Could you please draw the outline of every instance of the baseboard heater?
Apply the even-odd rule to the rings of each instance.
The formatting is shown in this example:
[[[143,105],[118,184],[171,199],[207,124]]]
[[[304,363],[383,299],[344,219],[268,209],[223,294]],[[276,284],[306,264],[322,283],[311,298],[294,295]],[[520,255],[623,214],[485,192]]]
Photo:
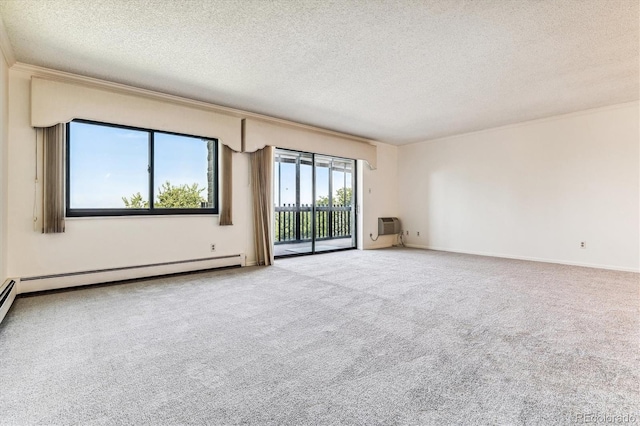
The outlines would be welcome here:
[[[240,266],[246,266],[245,255],[241,254],[185,260],[150,264],[66,273],[27,277],[20,278],[19,294],[93,284],[113,282],[134,279],[213,269],[225,267]]]
[[[13,280],[7,280],[2,286],[0,292],[0,321],[1,323],[8,312],[16,296],[17,290],[16,282]]]

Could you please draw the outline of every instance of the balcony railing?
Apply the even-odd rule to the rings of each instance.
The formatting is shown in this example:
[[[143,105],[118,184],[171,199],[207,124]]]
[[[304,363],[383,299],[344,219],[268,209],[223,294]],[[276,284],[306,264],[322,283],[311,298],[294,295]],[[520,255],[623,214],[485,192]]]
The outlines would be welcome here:
[[[275,207],[275,243],[287,243],[311,241],[313,225],[312,220],[312,213],[313,209],[311,205],[304,205],[298,206],[290,204],[279,207]],[[316,206],[315,210],[316,228],[316,240],[326,240],[336,238],[340,238],[351,237],[352,227],[352,206]]]

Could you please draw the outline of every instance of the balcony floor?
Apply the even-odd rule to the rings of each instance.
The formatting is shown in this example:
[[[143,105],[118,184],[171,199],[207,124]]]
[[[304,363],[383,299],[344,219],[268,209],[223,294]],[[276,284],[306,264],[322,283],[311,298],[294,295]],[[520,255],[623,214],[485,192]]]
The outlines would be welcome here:
[[[279,244],[274,244],[274,254],[276,257],[296,255],[310,253],[311,251],[311,242],[297,242],[299,243],[291,242],[293,243]],[[352,236],[345,238],[336,238],[328,240],[316,241],[316,253],[326,251],[336,250],[340,249],[353,248]]]

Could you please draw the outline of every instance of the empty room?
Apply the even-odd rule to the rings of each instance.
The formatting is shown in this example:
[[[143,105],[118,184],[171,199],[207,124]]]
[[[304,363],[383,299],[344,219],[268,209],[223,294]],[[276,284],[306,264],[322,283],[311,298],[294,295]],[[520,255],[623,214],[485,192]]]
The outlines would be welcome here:
[[[640,3],[636,0],[189,0],[0,0],[0,425],[66,424],[436,425],[640,424]]]

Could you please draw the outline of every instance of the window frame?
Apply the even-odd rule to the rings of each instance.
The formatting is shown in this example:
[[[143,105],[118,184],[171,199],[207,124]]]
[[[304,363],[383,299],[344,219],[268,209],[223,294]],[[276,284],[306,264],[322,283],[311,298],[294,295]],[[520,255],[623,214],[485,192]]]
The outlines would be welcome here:
[[[178,215],[219,215],[219,142],[217,138],[199,136],[167,131],[151,129],[80,119],[75,119],[65,124],[66,131],[65,140],[65,217],[96,217],[119,216],[155,216]],[[130,130],[148,132],[148,175],[149,207],[140,209],[126,208],[71,208],[71,166],[70,162],[71,122],[81,123]],[[214,141],[214,160],[213,193],[214,207],[210,208],[157,208],[153,207],[156,192],[154,174],[154,141],[156,133],[195,138]]]

